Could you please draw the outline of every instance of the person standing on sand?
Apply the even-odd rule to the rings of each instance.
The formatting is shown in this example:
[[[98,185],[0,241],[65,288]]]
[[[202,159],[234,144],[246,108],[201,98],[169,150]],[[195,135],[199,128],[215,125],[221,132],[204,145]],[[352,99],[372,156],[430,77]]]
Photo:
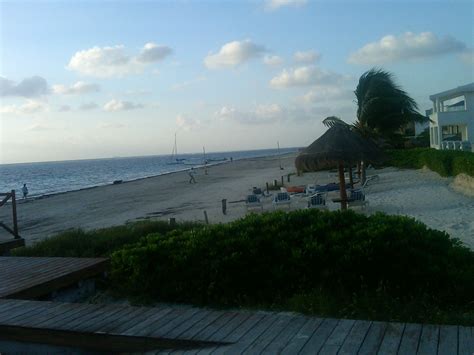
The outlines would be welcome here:
[[[25,182],[22,188],[23,198],[24,199],[26,199],[29,191],[28,190],[28,189]]]
[[[195,172],[193,167],[192,167],[188,174],[190,177],[189,183],[192,184],[194,183],[195,185],[196,181],[194,177],[195,173]]]

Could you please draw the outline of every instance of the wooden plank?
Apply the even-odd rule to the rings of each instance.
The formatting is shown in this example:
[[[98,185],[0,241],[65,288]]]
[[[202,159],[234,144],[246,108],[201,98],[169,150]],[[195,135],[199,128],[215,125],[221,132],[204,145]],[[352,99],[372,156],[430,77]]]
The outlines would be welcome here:
[[[111,320],[118,319],[122,318],[128,314],[129,314],[130,310],[123,307],[119,305],[110,305],[97,311],[98,315],[94,318],[93,318],[86,323],[83,323],[78,326],[81,332],[89,332],[94,333],[104,325],[109,324]]]
[[[277,314],[277,319],[257,338],[251,343],[249,347],[244,350],[247,353],[261,354],[266,347],[274,341],[287,326],[295,316],[287,313]]]
[[[168,307],[158,309],[154,312],[145,320],[136,324],[135,326],[131,327],[125,331],[122,332],[123,335],[138,336],[143,336],[151,331],[149,329],[153,329],[153,325],[160,321],[164,316],[172,312],[173,309]]]
[[[169,320],[165,323],[161,322],[157,325],[155,327],[149,335],[150,336],[154,337],[158,336],[165,337],[166,334],[190,319],[200,310],[196,308],[189,308],[180,314]]]
[[[98,308],[101,305],[77,304],[67,304],[67,306],[62,313],[48,319],[35,324],[35,328],[40,328],[44,329],[55,328],[62,324],[67,324],[70,322],[80,318],[89,313],[94,309]]]
[[[405,327],[405,324],[401,323],[388,323],[382,342],[379,349],[378,354],[382,355],[386,355],[397,354],[398,352],[401,341]]]
[[[367,334],[371,324],[371,321],[357,320],[346,338],[339,351],[339,354],[344,355],[353,354],[357,354]]]
[[[332,333],[324,344],[319,353],[323,355],[338,354],[338,352],[355,323],[355,320],[341,319]]]
[[[291,320],[289,324],[285,327],[279,335],[262,350],[262,354],[275,354],[279,353],[286,347],[289,342],[296,334],[308,320],[308,318],[303,316],[294,315]]]
[[[192,317],[187,320],[165,334],[164,335],[165,337],[176,338],[180,337],[183,338],[182,334],[194,327],[195,327],[199,326],[195,324],[200,322],[208,316],[212,312],[206,309],[202,309],[194,313]]]
[[[218,341],[231,341],[226,337],[231,333],[232,333],[253,315],[249,312],[240,312],[234,317],[233,317],[220,328],[215,332],[209,335],[205,340]]]
[[[32,326],[32,323],[35,323],[42,319],[48,319],[52,317],[52,315],[56,314],[57,310],[56,309],[62,305],[60,303],[52,304],[46,303],[42,305],[39,305],[35,310],[17,317],[13,319],[9,319],[6,323],[9,325],[20,325],[30,327]]]
[[[62,322],[67,321],[66,316],[70,318],[79,312],[83,309],[80,304],[60,303],[58,307],[53,310],[55,311],[51,313],[50,316],[46,315],[34,319],[29,322],[29,327],[40,327],[44,324],[54,324]]]
[[[474,332],[472,327],[461,327],[460,325],[459,330],[459,355],[472,355],[474,352]]]
[[[282,354],[286,354],[290,355],[299,353],[299,352],[305,345],[313,334],[323,322],[323,319],[319,318],[308,318],[307,322],[306,322],[290,341],[282,350]]]
[[[275,322],[277,321],[278,317],[274,314],[265,314],[261,320],[254,322],[237,342],[229,347],[228,350],[232,353],[244,353],[247,348]],[[212,353],[215,354],[224,354],[227,350],[223,347],[221,347]]]
[[[359,351],[362,354],[375,354],[378,350],[381,343],[382,342],[386,327],[387,327],[387,323],[383,322],[372,322],[372,323],[364,340]]]
[[[134,312],[126,316],[120,324],[120,322],[116,323],[114,327],[105,326],[100,329],[97,329],[96,333],[103,333],[121,335],[129,329],[143,322],[155,312],[154,308],[142,307],[134,307]]]
[[[311,354],[318,353],[334,330],[338,324],[340,320],[329,318],[323,320],[323,322],[318,328],[312,335],[311,337],[298,354]]]
[[[226,332],[218,332],[222,335],[227,333],[224,337],[220,339],[216,337],[214,340],[221,341],[229,343],[235,343],[239,341],[248,331],[264,318],[266,314],[263,312],[257,312],[255,313],[250,313],[248,317],[236,327],[234,323],[227,327],[224,327]],[[229,350],[230,345],[228,346],[220,346],[210,350],[214,353],[224,353]],[[229,331],[229,328],[233,330]]]
[[[107,265],[107,259],[101,258],[43,258],[21,257],[0,257],[0,298],[33,298],[48,294],[58,289],[74,283],[82,279],[91,277],[104,271]]]
[[[214,323],[214,322],[225,314],[225,312],[219,311],[208,311],[206,315],[197,322],[189,325],[188,329],[181,333],[177,335],[179,338],[186,339],[200,339],[205,340],[196,335],[200,333],[210,325]]]
[[[192,337],[198,339],[207,340],[220,329],[222,328],[239,314],[238,312],[221,312],[221,315],[211,323],[202,329],[196,334]]]
[[[439,334],[439,326],[433,325],[423,325],[418,348],[418,353],[427,355],[432,354],[437,354]]]
[[[438,351],[438,355],[442,355],[457,354],[458,352],[458,326],[440,326],[439,338]]]
[[[422,324],[414,324],[410,323],[406,324],[404,332],[400,343],[399,350],[399,355],[406,355],[415,354],[417,351],[420,338],[422,329]]]

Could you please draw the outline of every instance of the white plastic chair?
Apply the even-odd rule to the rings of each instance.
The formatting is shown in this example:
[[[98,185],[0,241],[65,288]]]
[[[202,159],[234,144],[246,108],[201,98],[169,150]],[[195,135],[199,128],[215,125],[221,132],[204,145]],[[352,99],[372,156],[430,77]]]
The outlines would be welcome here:
[[[291,205],[291,199],[289,194],[287,193],[289,192],[278,192],[274,197],[273,201],[273,205],[275,209],[278,206],[288,206],[290,209]]]

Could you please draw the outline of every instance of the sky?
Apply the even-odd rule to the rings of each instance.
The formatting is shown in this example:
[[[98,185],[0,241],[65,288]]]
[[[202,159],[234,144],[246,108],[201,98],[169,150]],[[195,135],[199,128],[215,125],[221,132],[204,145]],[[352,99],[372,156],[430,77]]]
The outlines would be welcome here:
[[[335,115],[348,122],[355,121],[356,107],[353,92],[361,75],[375,66],[393,73],[396,82],[416,100],[422,113],[431,106],[428,96],[474,81],[474,2],[457,0],[432,1],[340,0],[186,1],[123,1],[0,1],[0,163],[9,163],[168,154],[172,151],[176,132],[179,152],[223,151],[274,148],[279,141],[281,147],[299,147],[308,145],[325,131],[322,119]]]

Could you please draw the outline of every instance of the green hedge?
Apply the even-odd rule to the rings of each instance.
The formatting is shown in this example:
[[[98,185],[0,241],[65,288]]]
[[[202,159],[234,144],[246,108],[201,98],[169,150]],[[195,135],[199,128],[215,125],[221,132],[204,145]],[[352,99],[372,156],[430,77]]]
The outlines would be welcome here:
[[[31,246],[19,248],[12,250],[12,255],[17,256],[67,257],[101,257],[106,256],[128,244],[137,242],[140,238],[152,233],[166,233],[174,229],[187,230],[200,226],[196,223],[181,223],[173,227],[164,221],[143,221],[124,225],[88,231],[77,229],[67,231],[38,242]]]
[[[154,300],[203,304],[241,306],[286,304],[299,295],[315,293],[327,295],[331,300],[357,298],[383,294],[394,300],[430,299],[436,305],[464,305],[474,301],[474,253],[443,232],[430,229],[423,224],[407,217],[378,214],[366,216],[349,211],[337,212],[302,210],[288,213],[278,212],[249,216],[229,224],[215,225],[188,231],[174,231],[167,234],[154,234],[111,254],[111,278],[115,289],[125,295]]]
[[[417,148],[419,149],[395,150],[391,150],[387,152],[388,158],[388,165],[404,168],[413,168],[418,169],[426,166],[431,170],[436,172],[442,176],[455,176],[461,173],[463,173],[474,177],[474,153],[470,152]]]

